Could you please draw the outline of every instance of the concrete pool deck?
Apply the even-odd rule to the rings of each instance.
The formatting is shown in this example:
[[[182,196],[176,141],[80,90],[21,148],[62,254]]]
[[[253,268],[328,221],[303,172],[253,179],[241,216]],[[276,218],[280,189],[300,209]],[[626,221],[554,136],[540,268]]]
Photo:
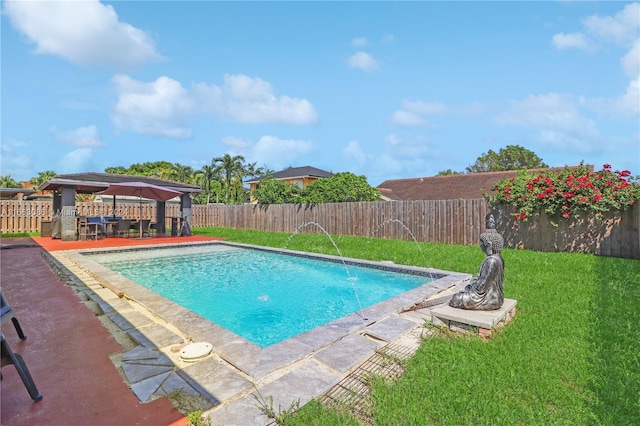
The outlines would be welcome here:
[[[70,279],[70,284],[79,295],[96,304],[96,313],[108,317],[134,344],[115,361],[133,391],[143,403],[181,389],[184,394],[196,398],[213,424],[266,425],[273,421],[260,410],[260,401],[267,401],[275,411],[304,403],[325,393],[378,351],[391,344],[403,346],[412,351],[418,348],[422,328],[428,317],[415,312],[400,314],[405,308],[468,280],[469,275],[433,270],[448,275],[428,285],[420,287],[365,309],[360,314],[353,314],[266,348],[262,348],[102,266],[83,254],[87,249],[49,252],[51,263]],[[207,342],[213,345],[212,355],[191,364],[183,361],[174,350],[189,342]]]
[[[111,382],[113,374],[120,379],[124,392],[138,401],[134,408],[121,401],[122,411],[130,407],[131,416],[148,416],[147,409],[169,400],[164,396],[180,389],[202,407],[213,424],[261,425],[274,423],[260,409],[260,402],[273,398],[272,407],[276,412],[327,394],[354,374],[366,368],[379,353],[412,354],[417,349],[425,321],[430,319],[428,312],[399,313],[406,307],[467,279],[468,274],[455,274],[432,288],[410,292],[364,310],[366,321],[354,314],[278,344],[262,349],[192,313],[92,262],[78,250],[53,251],[45,256],[63,278],[79,299],[78,305],[92,317],[91,309],[112,335],[111,344],[121,344],[109,357]],[[7,410],[3,406],[3,419],[20,419],[22,415],[11,404],[17,397],[31,413],[28,422],[10,424],[46,424],[48,419],[69,419],[65,412],[73,411],[84,420],[91,418],[91,412],[83,411],[82,401],[95,391],[96,386],[56,400],[57,405],[32,404],[20,382],[12,378],[10,386],[17,388]],[[47,360],[34,358],[38,353],[29,353],[29,345],[42,343],[28,339],[26,346],[13,348],[24,356],[45,399],[52,400],[52,392],[65,395],[47,379],[53,373],[33,365]],[[213,355],[194,363],[186,363],[172,350],[187,342],[212,342]],[[3,292],[5,281],[11,281],[7,287],[28,286],[30,297],[37,299],[37,283],[40,278],[31,276],[30,268],[17,268],[15,273],[6,274],[2,266]],[[81,381],[73,376],[80,373],[77,366],[57,365],[65,380],[60,383]],[[182,417],[176,410],[163,414],[165,420],[155,417],[149,424],[169,424]],[[118,413],[107,410],[96,424],[112,424]],[[122,394],[115,385],[104,386],[103,395]],[[8,367],[3,383],[3,405],[8,401],[5,397],[10,372]],[[78,349],[86,358],[98,356],[98,350]],[[25,252],[34,253],[47,266],[37,248],[26,248]],[[94,383],[101,383],[103,373],[95,370]],[[66,318],[66,312],[55,311],[46,315]],[[51,351],[63,353],[64,347],[51,346]],[[19,312],[36,305],[30,302],[20,308]],[[69,340],[77,335],[75,331],[67,330]],[[85,248],[101,249],[99,244]],[[120,424],[138,424],[135,420]],[[47,407],[57,409],[49,414]]]

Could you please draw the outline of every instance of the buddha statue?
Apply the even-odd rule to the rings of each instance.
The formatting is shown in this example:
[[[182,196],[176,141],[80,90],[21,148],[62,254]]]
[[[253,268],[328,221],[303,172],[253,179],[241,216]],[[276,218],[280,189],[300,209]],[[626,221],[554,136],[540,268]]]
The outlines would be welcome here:
[[[495,230],[495,221],[492,215],[488,215],[486,222],[486,230],[480,236],[480,247],[486,256],[481,265],[479,271],[477,278],[473,278],[470,284],[465,287],[464,291],[454,294],[449,303],[449,306],[462,309],[473,310],[495,310],[500,308],[504,301],[503,285],[504,269],[504,261],[500,253],[504,245],[503,237]]]

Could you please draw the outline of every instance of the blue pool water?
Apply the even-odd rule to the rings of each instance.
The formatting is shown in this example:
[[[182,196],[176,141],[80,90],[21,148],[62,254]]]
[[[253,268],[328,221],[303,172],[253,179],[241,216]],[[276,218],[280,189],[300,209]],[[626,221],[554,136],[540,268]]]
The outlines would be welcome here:
[[[222,245],[212,245],[177,249],[145,250],[93,255],[92,259],[147,288],[262,347],[266,347],[360,310],[432,281],[430,277],[400,273],[282,254]]]

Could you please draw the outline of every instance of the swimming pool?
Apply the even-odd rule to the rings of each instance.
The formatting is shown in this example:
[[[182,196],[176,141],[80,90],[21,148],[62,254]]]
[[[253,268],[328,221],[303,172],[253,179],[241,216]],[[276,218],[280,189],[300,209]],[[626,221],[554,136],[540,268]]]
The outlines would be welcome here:
[[[113,252],[91,253],[92,260],[227,329],[262,348],[267,347],[373,305],[426,284],[440,277],[419,268],[403,268],[393,265],[368,262],[357,263],[352,260],[325,256],[322,261],[314,256],[288,251],[272,251],[222,244],[210,244],[192,247],[168,248]]]

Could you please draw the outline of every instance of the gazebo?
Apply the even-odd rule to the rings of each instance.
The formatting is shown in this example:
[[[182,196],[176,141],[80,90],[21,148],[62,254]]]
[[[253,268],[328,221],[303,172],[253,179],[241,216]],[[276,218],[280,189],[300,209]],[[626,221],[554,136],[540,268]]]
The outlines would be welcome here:
[[[202,189],[198,186],[146,176],[140,176],[90,172],[85,173],[58,175],[40,185],[38,189],[42,191],[53,191],[53,208],[54,214],[60,217],[61,240],[66,241],[76,240],[76,209],[75,202],[76,194],[93,194],[107,189],[111,184],[129,182],[142,182],[166,188],[180,192],[180,211],[182,219],[187,224],[186,229],[190,231],[192,223],[192,211],[190,194],[202,192]],[[165,201],[156,201],[156,227],[158,232],[164,233],[166,229]]]

